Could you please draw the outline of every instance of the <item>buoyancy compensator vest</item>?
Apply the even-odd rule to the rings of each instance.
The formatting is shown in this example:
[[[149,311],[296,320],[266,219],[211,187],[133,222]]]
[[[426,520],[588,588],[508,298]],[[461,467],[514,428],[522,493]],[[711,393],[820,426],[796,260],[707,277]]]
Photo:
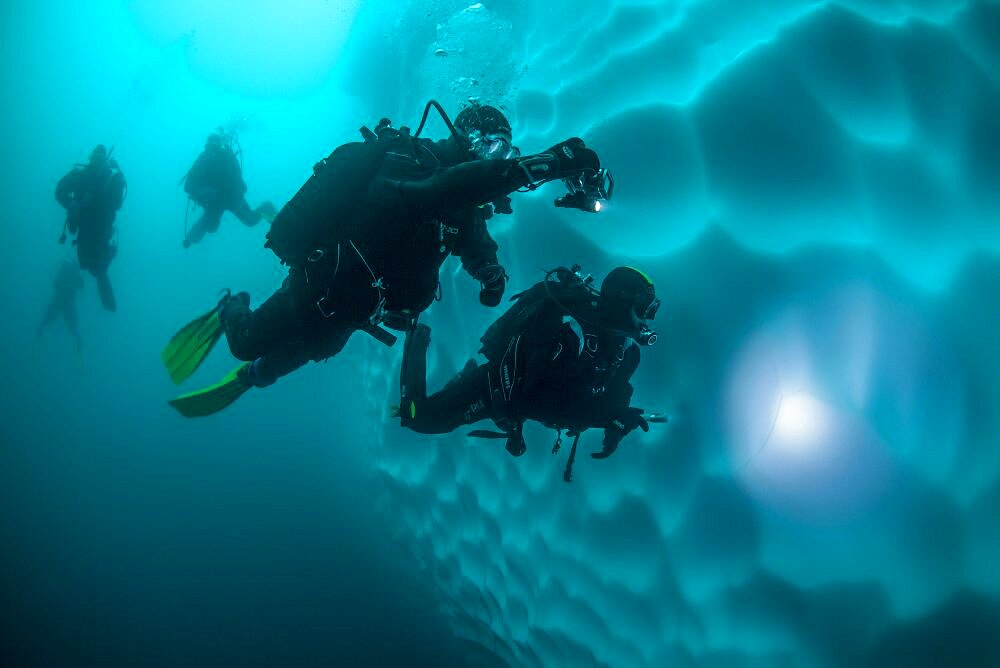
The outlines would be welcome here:
[[[591,277],[581,275],[578,266],[571,268],[559,267],[547,273],[545,280],[520,293],[513,295],[511,301],[516,302],[490,326],[480,339],[482,345],[479,352],[491,361],[495,362],[502,358],[512,338],[532,328],[548,307],[556,307],[559,313],[574,316],[579,312],[588,313],[595,307],[598,294],[591,286]]]

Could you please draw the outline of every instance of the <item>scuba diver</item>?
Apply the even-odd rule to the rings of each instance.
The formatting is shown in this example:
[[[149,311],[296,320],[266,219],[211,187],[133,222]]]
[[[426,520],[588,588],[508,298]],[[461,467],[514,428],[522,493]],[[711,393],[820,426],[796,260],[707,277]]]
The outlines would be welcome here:
[[[267,200],[252,210],[245,197],[247,186],[242,177],[241,150],[236,138],[219,128],[206,139],[205,148],[182,180],[185,191],[192,202],[202,208],[203,212],[200,218],[190,229],[186,229],[183,244],[184,248],[201,241],[205,234],[217,232],[224,211],[229,210],[246,226],[253,227],[263,219],[272,220],[277,212],[275,206]]]
[[[391,346],[397,338],[380,325],[404,331],[412,328],[419,314],[440,297],[439,268],[449,255],[458,255],[465,270],[480,284],[479,301],[490,308],[499,304],[508,278],[497,258],[498,247],[485,228],[493,212],[511,212],[507,195],[517,190],[532,190],[551,180],[563,178],[586,184],[591,197],[610,196],[597,154],[577,138],[568,139],[545,152],[523,157],[512,143],[511,126],[499,108],[476,104],[464,108],[453,125],[439,104],[430,100],[415,134],[405,127],[396,129],[384,118],[375,129],[361,128],[364,141],[344,144],[315,166],[313,175],[276,216],[265,243],[290,269],[280,289],[253,311],[248,293],[225,294],[216,307],[181,330],[162,353],[169,375],[177,384],[192,374],[224,331],[233,356],[245,362],[214,386],[172,400],[170,404],[188,418],[218,412],[252,387],[265,387],[310,361],[321,361],[337,354],[358,329]],[[419,137],[433,104],[452,134],[437,142]]]
[[[522,430],[525,420],[534,420],[559,431],[553,454],[559,450],[563,429],[576,438],[564,476],[568,483],[580,433],[589,428],[604,428],[603,449],[591,456],[602,460],[615,452],[623,438],[637,428],[648,431],[649,425],[643,409],[630,406],[633,389],[629,381],[640,361],[639,345],[653,345],[657,336],[648,326],[659,306],[652,280],[640,270],[623,266],[610,271],[597,291],[592,286],[592,277],[582,275],[578,266],[550,270],[543,281],[511,298],[515,302],[481,337],[484,365],[472,360],[438,392],[426,396],[426,355],[430,342],[430,328],[420,323],[406,335],[400,378],[400,403],[397,414],[403,426],[422,434],[448,433],[463,425],[490,418],[502,431],[470,431],[471,436],[506,439],[506,451],[517,457],[526,451]],[[651,415],[649,421],[664,421],[663,416]]]
[[[53,281],[53,294],[36,332],[36,341],[40,339],[45,328],[61,316],[75,341],[77,352],[82,351],[82,340],[79,332],[75,305],[77,294],[83,287],[83,281],[76,263],[66,259],[60,266]]]
[[[77,165],[58,182],[55,192],[56,201],[67,210],[67,215],[60,243],[65,243],[67,230],[78,237],[72,243],[76,246],[80,267],[90,272],[96,279],[101,300],[105,310],[116,312],[116,302],[108,274],[108,268],[117,253],[117,245],[111,241],[115,231],[114,223],[117,212],[123,204],[127,190],[125,178],[117,163],[102,144],[94,148],[86,165]]]

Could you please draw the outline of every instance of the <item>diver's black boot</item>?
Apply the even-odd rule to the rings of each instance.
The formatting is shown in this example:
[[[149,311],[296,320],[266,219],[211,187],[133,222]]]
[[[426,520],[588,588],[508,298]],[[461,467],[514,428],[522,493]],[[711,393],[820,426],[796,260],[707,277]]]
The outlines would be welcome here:
[[[416,417],[416,402],[426,398],[426,353],[429,348],[431,331],[428,326],[421,324],[416,324],[414,328],[408,331],[405,339],[403,353],[400,376],[400,400],[399,415],[404,426]]]
[[[238,314],[250,312],[249,306],[251,299],[249,293],[244,291],[233,294],[227,289],[218,304],[218,309],[220,322],[226,327],[228,321]]]

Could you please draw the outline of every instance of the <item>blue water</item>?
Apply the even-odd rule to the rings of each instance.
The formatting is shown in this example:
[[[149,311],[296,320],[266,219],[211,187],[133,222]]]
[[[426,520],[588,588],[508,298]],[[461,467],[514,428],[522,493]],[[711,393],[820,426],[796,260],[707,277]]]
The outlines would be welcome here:
[[[0,301],[6,308],[0,353],[0,665],[516,665],[711,666],[1000,665],[1000,353],[995,339],[1000,323],[1000,5],[956,0],[492,2],[32,2],[13,0],[0,9],[5,226]],[[520,460],[458,434],[434,438],[404,432],[385,415],[396,394],[399,354],[358,335],[335,360],[305,368],[209,419],[184,421],[165,404],[177,391],[162,369],[158,353],[174,331],[229,287],[248,290],[257,304],[279,285],[284,272],[263,243],[265,225],[247,229],[227,214],[218,233],[184,251],[185,197],[178,184],[210,131],[221,125],[240,134],[249,201],[287,202],[319,159],[383,116],[413,127],[432,96],[453,113],[471,96],[504,107],[525,153],[582,135],[617,176],[617,195],[598,217],[552,208],[558,185],[514,198],[515,215],[490,223],[514,291],[539,280],[541,267],[578,262],[599,277],[618,263],[639,264],[654,278],[661,299],[658,346],[643,351],[634,404],[671,414],[671,425],[629,439],[603,463],[581,455],[573,484],[563,483],[550,431],[528,429],[529,452]],[[90,276],[78,302],[84,348],[79,356],[60,322],[32,341],[58,266],[73,250],[57,243],[64,216],[51,197],[56,181],[99,142],[112,146],[130,187],[118,219],[120,251],[110,270],[119,313],[103,312]],[[431,308],[430,386],[436,389],[464,364],[495,313],[478,305],[475,284],[451,261],[442,272],[444,300]],[[197,383],[219,377],[234,365],[222,345],[198,372]],[[596,451],[600,436],[587,434],[580,447]],[[446,132],[432,117],[430,136]]]

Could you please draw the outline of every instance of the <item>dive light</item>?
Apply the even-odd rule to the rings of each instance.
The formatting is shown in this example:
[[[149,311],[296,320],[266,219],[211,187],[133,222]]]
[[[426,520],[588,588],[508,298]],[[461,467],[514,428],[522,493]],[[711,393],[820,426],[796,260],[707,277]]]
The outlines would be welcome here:
[[[599,169],[595,171],[583,172],[563,179],[569,193],[553,201],[555,206],[561,208],[572,208],[591,213],[599,213],[603,207],[603,203],[611,198],[614,190],[614,180],[610,171],[606,169]]]
[[[635,340],[641,345],[646,346],[652,346],[658,341],[658,334],[654,331],[644,326],[640,330]]]

